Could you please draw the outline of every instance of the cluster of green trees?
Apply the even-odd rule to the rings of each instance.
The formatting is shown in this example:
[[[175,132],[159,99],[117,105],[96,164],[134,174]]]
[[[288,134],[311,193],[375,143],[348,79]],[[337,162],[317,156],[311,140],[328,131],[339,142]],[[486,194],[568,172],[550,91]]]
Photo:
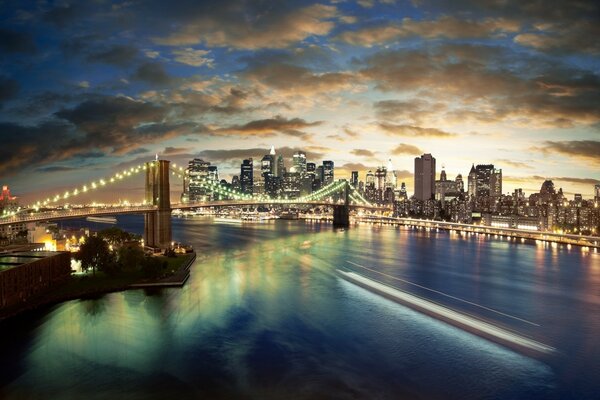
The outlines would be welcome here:
[[[114,276],[125,272],[140,271],[143,276],[150,278],[158,278],[162,276],[166,273],[168,264],[165,259],[146,254],[137,242],[135,236],[116,227],[111,227],[100,232],[95,236],[88,237],[74,256],[75,259],[81,262],[82,270],[87,271],[91,270],[94,275],[99,271]],[[116,246],[119,250],[112,250],[110,246]],[[175,256],[174,252],[164,255],[171,256]]]

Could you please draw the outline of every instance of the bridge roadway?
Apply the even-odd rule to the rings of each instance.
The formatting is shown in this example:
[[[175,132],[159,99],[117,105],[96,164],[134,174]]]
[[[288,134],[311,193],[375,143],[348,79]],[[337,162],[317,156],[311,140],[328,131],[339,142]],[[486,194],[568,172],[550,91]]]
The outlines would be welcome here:
[[[363,222],[389,223],[395,225],[413,226],[432,229],[439,229],[477,234],[486,234],[527,239],[545,242],[569,244],[600,249],[600,237],[596,236],[589,236],[570,234],[564,234],[549,232],[487,226],[440,221],[380,216],[363,216],[354,219]]]
[[[134,205],[130,206],[105,206],[74,208],[39,212],[29,212],[23,211],[11,217],[0,218],[0,226],[23,223],[50,221],[95,216],[117,215],[130,214],[143,214],[159,210],[157,206],[149,205]],[[196,203],[175,203],[171,204],[171,209],[190,209],[210,207],[255,206],[279,205],[296,206],[302,205],[325,206],[343,205],[343,203],[336,203],[321,201],[307,201],[295,203],[287,201],[272,200],[268,201],[248,200],[231,200],[229,201],[219,201]],[[356,208],[365,209],[373,211],[392,211],[388,208],[366,205],[351,204],[348,208]]]

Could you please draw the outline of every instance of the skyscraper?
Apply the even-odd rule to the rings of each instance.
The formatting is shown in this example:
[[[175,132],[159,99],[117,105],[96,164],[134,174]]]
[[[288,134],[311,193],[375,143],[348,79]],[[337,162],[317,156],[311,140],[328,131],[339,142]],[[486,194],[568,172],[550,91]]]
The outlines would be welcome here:
[[[455,179],[456,187],[457,191],[462,192],[460,193],[464,192],[464,184],[462,176],[462,174],[458,174]]]
[[[281,154],[277,156],[277,158],[275,172],[276,177],[282,178],[286,171],[285,164],[285,162],[283,157]]]
[[[477,191],[477,172],[475,168],[474,164],[472,164],[472,167],[469,173],[468,178],[468,195],[472,198],[476,197]]]
[[[415,192],[415,198],[418,200],[428,200],[433,198],[435,186],[436,166],[436,159],[430,154],[424,154],[420,157],[415,158],[414,178]]]
[[[352,171],[351,174],[351,178],[350,182],[353,187],[358,188],[358,171]]]
[[[381,166],[376,169],[375,173],[376,189],[375,200],[379,203],[383,203],[385,188],[386,188],[386,184],[387,168]]]
[[[271,196],[276,196],[277,192],[278,181],[276,173],[277,166],[276,163],[276,156],[274,146],[272,146],[269,154],[266,155],[262,158],[261,163],[260,179],[258,180],[263,184],[262,190],[258,191],[256,190],[257,188],[256,184],[253,185],[255,189],[254,192],[257,193],[261,192],[265,192]],[[257,180],[255,177],[255,181]]]
[[[276,164],[275,161],[275,154],[274,147],[272,147],[270,152],[271,153],[264,156],[261,161],[261,173],[264,177],[266,174],[275,175]]]
[[[397,175],[395,170],[391,161],[389,158],[387,166],[387,171],[385,187],[388,188],[392,188],[390,189],[395,190],[397,186]]]
[[[252,157],[247,159],[244,159],[241,165],[240,182],[241,193],[252,194],[253,192],[253,161]]]
[[[181,197],[186,197],[192,202],[208,200],[210,193],[206,185],[209,179],[210,171],[209,172],[210,163],[198,158],[194,158],[188,162],[188,168],[187,168],[189,180],[187,186],[183,188],[188,191],[187,196],[185,194]],[[216,172],[216,165],[215,170]]]
[[[306,155],[303,151],[298,151],[294,153],[293,158],[293,165],[291,169],[291,172],[295,172],[300,174],[300,176],[304,176],[306,172]]]
[[[493,169],[491,173],[490,180],[490,196],[497,198],[499,198],[502,194],[502,169]]]
[[[334,162],[329,160],[325,161],[323,161],[323,185],[327,185],[333,182],[334,180]]]
[[[595,197],[594,198],[596,202],[600,202],[600,184],[596,184],[594,188]]]

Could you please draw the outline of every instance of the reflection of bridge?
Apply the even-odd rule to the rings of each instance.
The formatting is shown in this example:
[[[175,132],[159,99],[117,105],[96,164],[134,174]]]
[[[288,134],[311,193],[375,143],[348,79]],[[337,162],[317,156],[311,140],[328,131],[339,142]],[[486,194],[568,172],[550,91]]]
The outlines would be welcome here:
[[[103,179],[36,203],[33,208],[16,212],[0,217],[0,225],[57,220],[93,216],[128,214],[144,214],[145,222],[144,239],[147,246],[165,248],[171,244],[171,209],[192,209],[210,207],[283,206],[295,207],[314,206],[333,207],[334,226],[345,227],[349,225],[349,211],[353,208],[360,208],[373,211],[391,211],[389,209],[372,205],[346,181],[342,180],[330,184],[311,194],[294,199],[273,199],[266,196],[254,196],[238,192],[213,181],[204,180],[196,183],[212,192],[220,200],[194,203],[171,204],[169,175],[175,175],[184,179],[188,179],[182,169],[173,168],[168,160],[156,160],[120,173],[108,179]],[[112,206],[70,207],[66,205],[59,207],[59,201],[67,202],[70,198],[121,180],[138,172],[145,172],[145,196],[143,205]]]

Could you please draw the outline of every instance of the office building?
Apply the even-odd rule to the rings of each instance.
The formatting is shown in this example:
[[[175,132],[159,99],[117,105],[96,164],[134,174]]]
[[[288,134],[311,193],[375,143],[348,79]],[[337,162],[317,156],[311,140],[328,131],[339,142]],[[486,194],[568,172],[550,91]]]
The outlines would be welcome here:
[[[253,161],[252,157],[247,159],[244,159],[241,165],[240,180],[240,189],[242,193],[249,194],[251,195],[253,192]]]
[[[306,172],[306,155],[303,151],[298,151],[294,153],[293,158],[293,164],[290,170],[290,172],[300,173],[300,176],[304,176]]]
[[[329,160],[325,161],[323,161],[323,185],[325,186],[334,182],[334,162]]]
[[[358,188],[358,171],[352,171],[351,173],[351,177],[350,181],[351,185],[355,188]]]
[[[415,199],[423,201],[432,199],[434,196],[436,169],[436,159],[430,154],[424,154],[420,157],[415,158],[414,176],[415,194]]]

